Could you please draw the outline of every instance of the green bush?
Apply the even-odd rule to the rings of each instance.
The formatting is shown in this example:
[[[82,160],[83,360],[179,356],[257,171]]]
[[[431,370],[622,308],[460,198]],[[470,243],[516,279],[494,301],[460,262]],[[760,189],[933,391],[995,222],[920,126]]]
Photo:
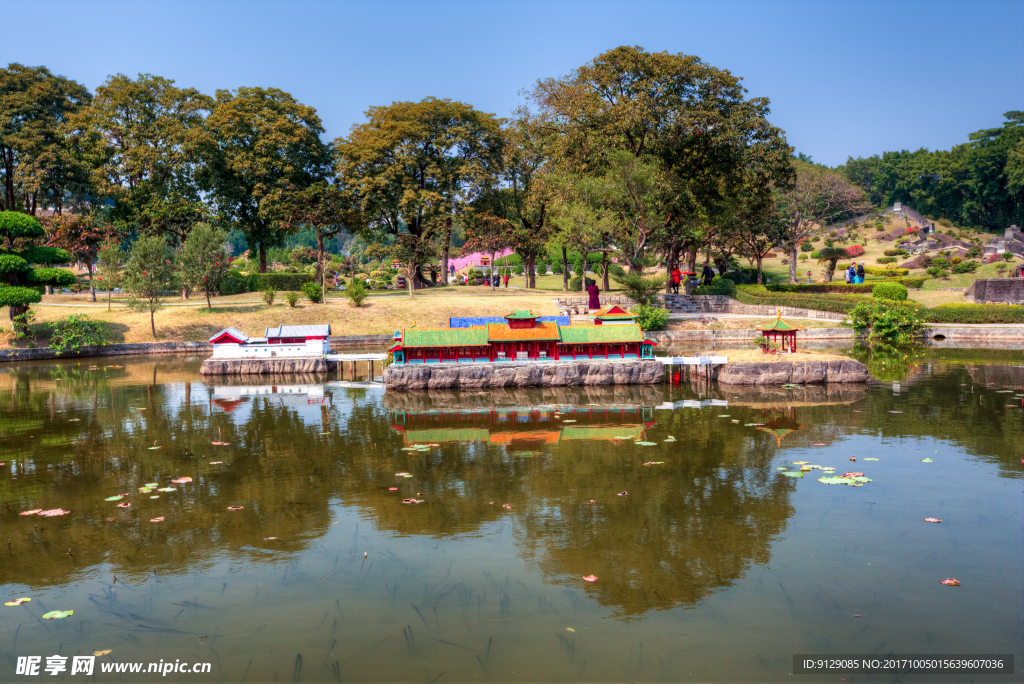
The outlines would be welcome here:
[[[323,296],[322,287],[313,282],[309,282],[302,285],[301,290],[304,295],[309,299],[309,301],[315,304],[323,302]]]
[[[813,245],[809,240],[805,240],[800,243],[800,252],[809,252],[814,251]]]
[[[553,274],[559,275],[563,274],[563,266],[560,260],[552,264],[552,270]]]
[[[898,283],[892,282],[883,282],[876,285],[872,291],[872,297],[879,299],[883,299],[893,301],[906,301],[908,296],[908,289],[904,286]]]
[[[640,326],[642,330],[647,331],[662,330],[666,325],[669,318],[669,310],[648,305],[638,304],[632,310],[636,317],[637,322]]]
[[[815,284],[770,283],[763,287],[769,292],[805,293],[861,294],[867,295],[871,293],[875,286],[880,283],[876,282],[857,284],[839,282]]]
[[[219,290],[222,295],[234,295],[243,293],[247,291],[247,282],[245,276],[233,268],[227,271],[221,279]]]
[[[886,249],[884,252],[885,256],[907,256],[908,252],[904,249]]]
[[[880,264],[896,263],[898,261],[897,257],[893,256],[887,256],[885,257],[880,257],[876,258],[876,262]]]
[[[748,285],[750,286],[737,286],[735,298],[743,304],[766,305],[777,307],[786,307],[801,308],[838,313],[848,313],[860,302],[864,302],[864,297],[857,295],[824,295],[802,294],[785,294],[768,292],[764,286]]]
[[[801,254],[798,256],[798,260],[803,261],[805,261],[809,259],[808,255],[806,254]]]
[[[578,292],[582,291],[582,276],[577,275],[570,278],[569,283],[569,290],[572,291]]]
[[[978,261],[963,261],[957,264],[952,268],[953,272],[959,274],[975,272],[980,265]]]
[[[351,284],[347,286],[344,292],[345,296],[349,299],[350,306],[357,307],[361,307],[367,295],[367,291],[361,279],[354,278]]]
[[[296,307],[299,301],[300,297],[299,293],[292,291],[286,292],[286,300],[290,308]]]
[[[86,314],[74,314],[67,318],[47,323],[46,327],[50,330],[50,341],[49,348],[60,354],[70,351],[79,351],[83,346],[100,345],[106,342],[105,330],[106,324],[100,321],[91,320]]]
[[[710,285],[698,287],[694,290],[694,294],[707,295],[725,295],[731,297],[736,297],[737,287],[734,281],[729,278],[725,278],[721,276],[715,276]]]
[[[909,303],[882,299],[857,304],[850,313],[854,329],[859,334],[869,329],[871,338],[896,342],[908,342],[922,330],[923,326],[919,308]]]
[[[265,303],[268,307],[273,305],[276,297],[276,292],[273,288],[268,288],[262,292],[262,297]]]
[[[584,276],[584,260],[579,256],[573,263],[573,273],[578,276]]]
[[[819,251],[815,250],[810,253],[810,258],[813,259],[818,259],[820,255]]]

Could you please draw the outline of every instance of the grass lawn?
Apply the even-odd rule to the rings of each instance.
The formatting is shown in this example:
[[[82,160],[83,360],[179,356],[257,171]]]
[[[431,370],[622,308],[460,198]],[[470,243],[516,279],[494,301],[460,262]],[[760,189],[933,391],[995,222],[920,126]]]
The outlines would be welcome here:
[[[315,305],[303,300],[295,309],[288,306],[280,292],[274,306],[252,302],[256,293],[214,298],[212,311],[207,310],[204,298],[201,306],[167,306],[155,313],[158,341],[205,340],[222,328],[234,327],[251,335],[261,334],[265,327],[286,324],[330,323],[334,335],[389,334],[398,329],[410,326],[447,328],[448,316],[499,316],[514,308],[528,308],[541,315],[558,315],[550,293],[524,290],[500,291],[493,294],[483,287],[464,288],[448,287],[418,292],[412,299],[405,292],[370,296],[360,308],[350,307],[347,299],[329,299],[327,303]],[[87,314],[93,319],[108,322],[108,342],[153,342],[148,312],[138,312],[117,305],[109,313],[104,305],[82,307],[89,302],[87,296],[46,296],[43,303],[74,304],[78,306],[33,306],[39,337],[37,344],[45,345],[44,323],[76,314]],[[2,347],[10,346],[9,335],[3,335]],[[182,303],[179,298],[167,298],[166,304]]]

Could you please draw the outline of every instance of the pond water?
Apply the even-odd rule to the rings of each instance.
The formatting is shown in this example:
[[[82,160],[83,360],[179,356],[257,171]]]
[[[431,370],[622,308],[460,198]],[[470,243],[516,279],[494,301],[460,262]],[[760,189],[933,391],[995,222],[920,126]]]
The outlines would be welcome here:
[[[792,654],[1006,653],[1015,655],[1015,676],[907,677],[907,681],[1020,681],[1024,635],[1024,365],[1021,351],[920,349],[867,358],[880,382],[865,386],[746,389],[696,385],[401,394],[320,377],[214,381],[199,378],[199,359],[95,359],[4,367],[0,376],[0,597],[33,599],[18,606],[0,606],[0,681],[14,681],[17,657],[108,653],[97,658],[94,681],[135,681],[156,675],[102,673],[102,663],[210,662],[209,674],[170,675],[192,681],[792,681]],[[863,472],[862,487],[820,482],[848,471]],[[20,515],[33,509],[69,511],[59,516]],[[40,620],[53,610],[74,610],[66,619]],[[808,681],[841,681],[838,675],[794,677]],[[801,473],[799,462],[833,469]],[[69,670],[51,679],[75,681]]]

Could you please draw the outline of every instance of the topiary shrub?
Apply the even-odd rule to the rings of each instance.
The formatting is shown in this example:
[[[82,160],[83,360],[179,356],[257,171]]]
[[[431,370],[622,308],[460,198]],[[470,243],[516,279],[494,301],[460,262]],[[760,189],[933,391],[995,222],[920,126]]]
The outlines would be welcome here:
[[[800,252],[810,252],[814,250],[813,244],[809,240],[805,240],[800,243]]]
[[[292,291],[286,292],[286,300],[290,308],[296,307],[299,301],[300,297],[299,293]]]
[[[570,291],[578,292],[582,291],[582,276],[577,275],[570,278],[568,287]]]
[[[953,268],[953,273],[960,274],[975,272],[980,265],[978,261],[962,261],[961,263],[957,263]]]
[[[874,298],[896,301],[906,301],[908,296],[908,289],[904,286],[895,282],[883,282],[876,285],[871,292]]]
[[[698,287],[694,290],[694,294],[705,295],[724,295],[736,298],[736,285],[733,280],[720,276],[715,276],[712,281],[711,285]]]
[[[802,261],[806,261],[809,259],[808,254],[803,253],[798,255],[798,260]]]
[[[345,287],[344,294],[349,300],[349,305],[355,307],[361,307],[367,296],[367,291],[361,279],[353,279],[352,284]]]
[[[880,257],[876,258],[876,262],[880,264],[897,263],[897,257],[893,256],[889,256],[887,257]]]

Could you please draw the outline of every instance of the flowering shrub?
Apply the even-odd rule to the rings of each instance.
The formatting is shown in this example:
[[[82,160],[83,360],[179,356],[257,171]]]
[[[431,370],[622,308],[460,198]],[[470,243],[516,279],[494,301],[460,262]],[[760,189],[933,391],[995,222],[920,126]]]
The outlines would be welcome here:
[[[847,252],[850,257],[857,257],[863,255],[865,250],[863,246],[857,245],[852,245],[845,248]]]

